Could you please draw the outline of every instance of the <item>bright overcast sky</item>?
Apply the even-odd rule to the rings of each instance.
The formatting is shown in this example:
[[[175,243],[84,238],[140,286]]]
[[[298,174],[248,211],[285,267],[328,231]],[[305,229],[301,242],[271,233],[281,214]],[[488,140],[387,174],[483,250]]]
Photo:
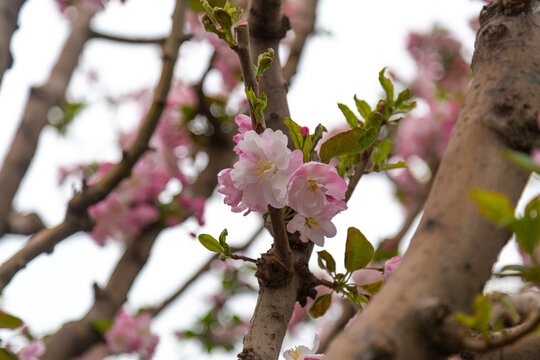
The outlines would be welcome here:
[[[475,37],[467,22],[480,11],[481,2],[470,0],[320,0],[316,29],[320,34],[309,42],[289,97],[292,116],[298,123],[312,127],[319,123],[338,124],[343,119],[335,103],[340,102],[352,105],[354,93],[373,104],[379,96],[377,72],[386,66],[405,78],[413,76],[414,66],[404,49],[407,32],[429,30],[435,22],[451,30],[464,42],[464,53],[471,55]],[[91,282],[105,282],[120,252],[118,244],[99,248],[84,236],[74,236],[72,240],[62,243],[52,256],[42,256],[19,274],[5,292],[1,306],[25,319],[38,334],[46,334],[65,321],[80,317],[90,304]],[[96,160],[116,160],[119,155],[115,140],[119,131],[138,121],[137,110],[128,107],[113,110],[101,100],[81,115],[66,137],[59,136],[51,129],[44,130],[37,158],[16,201],[18,209],[39,211],[50,226],[62,221],[66,201],[71,195],[71,187],[57,187],[57,170],[59,166]],[[13,41],[15,66],[6,76],[0,94],[0,154],[4,154],[24,107],[29,87],[45,80],[67,33],[67,23],[56,11],[52,0],[29,0],[22,13],[21,26]],[[129,295],[132,309],[157,302],[189,276],[209,254],[187,235],[189,231],[202,231],[217,234],[227,226],[232,241],[242,242],[257,225],[255,217],[247,217],[250,221],[220,205],[221,198],[210,203],[206,218],[208,226],[200,230],[191,222],[182,230],[166,231],[157,244],[149,264]],[[70,91],[72,101],[84,96],[99,101],[99,92],[86,86],[85,76],[91,69],[101,73],[100,91],[113,96],[153,85],[160,70],[159,52],[155,48],[126,46],[95,41],[88,45]],[[397,231],[401,220],[401,209],[392,199],[391,187],[378,176],[363,178],[348,211],[335,219],[340,231],[335,239],[327,240],[327,247],[339,260],[343,251],[345,229],[349,226],[359,227],[369,239],[376,241]],[[94,26],[102,31],[135,36],[166,35],[173,0],[129,0],[125,6],[114,0],[107,11],[95,20]],[[199,297],[179,301],[159,319],[155,329],[163,333],[189,325],[195,316],[203,311]],[[232,359],[234,355],[201,355],[197,346],[180,345],[169,338],[161,341],[156,360],[196,359]],[[193,80],[205,64],[200,58],[209,52],[205,46],[187,44],[182,49],[182,58],[176,73]],[[21,247],[21,238],[9,238],[0,243],[0,262]],[[199,283],[195,288],[196,294],[209,294],[214,283],[208,276],[208,281]],[[253,254],[267,250],[270,242],[261,240]],[[300,340],[308,345],[313,341],[309,334]],[[242,222],[241,229],[230,226]]]

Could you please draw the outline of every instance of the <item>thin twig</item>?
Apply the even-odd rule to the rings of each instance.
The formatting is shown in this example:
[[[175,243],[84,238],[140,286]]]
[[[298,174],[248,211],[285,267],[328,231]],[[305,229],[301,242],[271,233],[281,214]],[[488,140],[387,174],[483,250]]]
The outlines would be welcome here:
[[[366,168],[368,164],[374,147],[373,146],[361,153],[361,158],[355,169],[353,176],[350,178],[346,193],[345,194],[345,201],[347,202],[351,197],[362,176],[364,175]]]
[[[467,338],[463,340],[463,346],[465,350],[473,352],[482,353],[497,348],[503,347],[516,341],[535,330],[540,325],[540,308],[537,308],[526,322],[513,327],[492,333],[488,340],[485,340],[481,338]]]
[[[292,26],[294,31],[295,36],[289,48],[290,48],[289,54],[286,62],[282,69],[283,73],[283,77],[286,84],[289,85],[293,77],[297,72],[298,67],[305,44],[308,38],[314,31],[315,27],[316,9],[319,0],[304,0],[302,11],[296,18]]]
[[[91,38],[95,39],[99,39],[130,44],[146,44],[163,45],[168,37],[146,38],[132,38],[116,35],[109,34],[101,32],[95,30],[91,30],[90,35],[91,33]]]
[[[210,258],[174,293],[164,300],[160,305],[150,308],[149,312],[154,316],[159,314],[186,291],[186,289],[199,279],[201,275],[207,272],[210,268],[212,263],[218,259],[220,255],[216,254]],[[245,242],[242,246],[236,247],[231,247],[231,252],[236,252],[243,251],[249,247],[259,236],[262,232],[264,228],[263,226],[260,226],[255,233],[251,236],[249,240]]]

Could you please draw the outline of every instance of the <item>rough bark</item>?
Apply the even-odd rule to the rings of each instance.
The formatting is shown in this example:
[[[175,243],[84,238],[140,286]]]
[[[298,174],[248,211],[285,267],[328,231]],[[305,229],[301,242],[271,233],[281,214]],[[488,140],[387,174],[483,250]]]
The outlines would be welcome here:
[[[51,107],[61,105],[65,97],[66,90],[74,70],[77,65],[79,57],[83,50],[85,44],[90,37],[90,22],[95,14],[82,8],[78,12],[78,16],[72,25],[71,33],[68,37],[56,63],[52,70],[48,80],[44,85],[32,88],[21,122],[0,170],[0,236],[4,234],[7,226],[6,222],[12,206],[12,202],[22,180],[25,175],[35,153],[41,131],[47,123],[47,113]],[[4,5],[12,2],[4,1]]]
[[[398,359],[433,360],[446,358],[454,349],[442,349],[429,340],[432,330],[420,321],[424,301],[450,305],[455,310],[466,311],[470,309],[475,295],[481,292],[499,252],[509,237],[509,233],[482,216],[469,196],[469,190],[476,188],[499,192],[508,196],[515,205],[529,176],[501,157],[506,149],[530,150],[539,140],[536,120],[540,106],[540,99],[537,95],[540,90],[540,35],[539,18],[526,7],[519,11],[509,12],[499,1],[486,6],[481,15],[481,27],[478,33],[473,63],[474,80],[426,204],[423,218],[399,269],[373,301],[332,344],[328,353],[328,359],[352,360],[385,359]]]
[[[13,60],[10,48],[12,36],[18,27],[18,20],[20,9],[26,0],[12,0],[8,1],[2,1],[0,4],[0,85],[1,85],[5,71],[12,67]]]

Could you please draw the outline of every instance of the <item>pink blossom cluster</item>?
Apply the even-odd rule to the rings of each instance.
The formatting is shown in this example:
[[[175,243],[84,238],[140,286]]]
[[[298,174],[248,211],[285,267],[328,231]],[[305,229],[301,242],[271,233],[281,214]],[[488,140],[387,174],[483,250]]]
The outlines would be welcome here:
[[[218,175],[218,181],[222,188],[217,191],[225,195],[224,201],[235,212],[248,211],[262,211],[270,205],[275,208],[290,207],[297,212],[287,225],[287,230],[292,233],[299,231],[301,240],[305,242],[310,240],[321,247],[324,243],[324,237],[334,237],[337,230],[330,220],[337,213],[347,208],[344,200],[347,184],[339,175],[333,166],[313,161],[303,164],[303,153],[299,150],[290,151],[287,146],[287,137],[279,130],[267,129],[259,135],[251,129],[249,118],[244,115],[240,115],[235,118],[239,128],[239,134],[233,138],[237,145],[235,149],[239,157],[233,168],[224,169]]]
[[[64,13],[70,6],[82,6],[86,8],[91,11],[97,12],[103,10],[108,2],[108,0],[55,0],[60,12]],[[119,0],[123,3],[127,0]]]
[[[45,353],[46,349],[44,342],[40,339],[34,339],[24,346],[17,354],[19,360],[39,360],[40,356],[41,356]]]
[[[430,33],[410,33],[408,40],[407,49],[417,65],[417,73],[410,84],[406,84],[419,99],[427,106],[424,111],[414,111],[406,116],[401,122],[396,142],[394,155],[408,162],[413,158],[421,159],[428,166],[431,171],[435,171],[440,163],[456,121],[466,93],[470,85],[471,75],[469,64],[463,57],[461,43],[445,30],[435,27]],[[422,184],[409,170],[405,169],[388,173],[399,188],[405,202],[421,194]]]
[[[122,309],[117,314],[114,321],[114,325],[105,333],[107,344],[111,352],[115,354],[130,353],[137,353],[143,359],[151,359],[159,340],[157,336],[151,333],[150,329],[151,317],[148,313],[142,313],[136,316],[130,315]]]
[[[98,244],[103,245],[108,239],[126,240],[140,235],[143,229],[161,220],[169,227],[178,224],[188,215],[194,215],[200,225],[204,223],[204,213],[205,199],[184,194],[176,194],[171,203],[163,204],[158,199],[172,180],[178,182],[183,186],[189,185],[193,180],[183,174],[179,166],[180,157],[189,156],[192,146],[189,135],[185,127],[182,108],[197,106],[197,97],[192,87],[176,84],[171,90],[155,133],[150,142],[151,149],[133,167],[131,175],[120,183],[105,199],[89,208],[89,214],[97,221],[90,235]],[[87,185],[93,185],[101,179],[114,164],[105,162],[97,165],[87,166],[76,166],[63,171],[61,175],[63,180],[70,173],[85,176]],[[151,92],[144,91],[127,97],[128,100],[134,100],[142,105],[142,114],[146,113],[151,103]],[[139,131],[134,131],[120,136],[120,144],[123,149],[129,149]],[[164,205],[167,205],[167,212],[162,211]]]

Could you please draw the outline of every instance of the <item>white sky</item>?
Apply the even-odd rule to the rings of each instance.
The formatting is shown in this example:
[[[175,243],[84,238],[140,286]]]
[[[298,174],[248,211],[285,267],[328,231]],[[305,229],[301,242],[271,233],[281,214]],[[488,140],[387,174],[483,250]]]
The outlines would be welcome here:
[[[314,128],[318,123],[337,124],[343,119],[335,103],[342,102],[352,106],[354,93],[373,104],[379,96],[378,72],[384,65],[406,78],[414,75],[414,66],[405,51],[405,40],[409,30],[428,30],[436,22],[452,30],[464,41],[466,53],[472,54],[474,35],[468,27],[468,20],[480,11],[481,2],[469,0],[377,0],[320,0],[316,29],[332,33],[313,38],[306,47],[300,70],[289,93],[290,112],[296,122]],[[16,200],[17,209],[38,211],[50,226],[61,221],[72,191],[69,186],[57,187],[57,170],[59,166],[98,160],[116,160],[119,156],[115,141],[117,133],[138,121],[137,110],[128,106],[115,110],[108,106],[100,93],[116,95],[154,84],[160,70],[159,51],[149,46],[124,46],[93,40],[87,47],[69,92],[74,100],[84,96],[97,102],[84,112],[64,138],[47,128],[41,138],[38,154]],[[120,253],[120,246],[114,243],[100,249],[84,235],[77,235],[59,245],[53,255],[40,257],[17,275],[1,300],[3,308],[20,316],[39,334],[51,332],[63,322],[81,317],[90,305],[92,282],[104,283]],[[44,82],[66,36],[68,24],[56,11],[52,0],[31,0],[23,9],[20,28],[13,41],[15,67],[6,74],[0,94],[0,153],[3,157],[25,104],[30,86]],[[206,216],[208,225],[200,231],[192,221],[181,229],[171,229],[162,234],[147,265],[130,294],[130,305],[133,309],[158,302],[187,278],[210,255],[187,233],[194,231],[216,234],[228,226],[231,243],[242,243],[257,226],[257,219],[231,213],[218,198],[210,202]],[[335,218],[339,231],[336,238],[327,240],[326,248],[341,262],[347,226],[357,226],[373,242],[392,235],[398,230],[402,216],[400,208],[393,200],[391,186],[379,176],[366,176],[362,180],[348,211]],[[105,13],[95,19],[94,26],[99,30],[133,36],[157,36],[166,34],[173,0],[130,0],[123,6],[113,1]],[[207,276],[194,287],[193,295],[174,304],[155,324],[155,330],[165,334],[188,325],[202,311],[201,297],[212,292],[216,281]],[[169,337],[162,339],[155,358],[159,360],[196,359],[232,359],[235,355],[206,355],[195,345],[178,344]],[[183,56],[176,73],[194,79],[205,64],[200,58],[209,52],[205,46],[186,44],[181,51]],[[0,242],[0,261],[6,259],[23,245],[21,237],[10,237]],[[100,72],[102,81],[99,89],[87,88],[85,73],[94,68]],[[285,348],[300,343],[311,344],[313,335],[307,332],[295,340],[286,340]],[[266,251],[270,243],[267,236],[259,241],[251,255]],[[504,261],[516,261],[515,252],[510,251]],[[243,308],[254,305],[252,298],[241,303]]]

